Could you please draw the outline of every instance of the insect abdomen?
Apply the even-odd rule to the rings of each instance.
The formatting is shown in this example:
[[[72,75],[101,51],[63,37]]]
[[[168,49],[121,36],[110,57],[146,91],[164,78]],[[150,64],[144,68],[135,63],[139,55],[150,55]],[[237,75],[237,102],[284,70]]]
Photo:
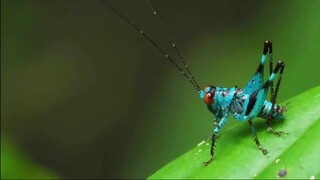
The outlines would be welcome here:
[[[272,107],[272,103],[268,101],[265,101],[263,105],[263,108],[262,108],[260,113],[259,116],[260,117],[267,119],[267,118],[274,119],[282,119],[283,117],[283,112],[285,111],[285,107],[277,105],[278,104],[274,104],[273,109]]]

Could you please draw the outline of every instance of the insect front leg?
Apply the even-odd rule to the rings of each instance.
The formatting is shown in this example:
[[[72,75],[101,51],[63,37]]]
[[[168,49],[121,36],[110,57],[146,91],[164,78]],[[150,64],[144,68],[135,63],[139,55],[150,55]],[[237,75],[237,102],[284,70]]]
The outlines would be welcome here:
[[[255,142],[258,147],[262,152],[265,156],[268,152],[265,148],[263,148],[259,141],[256,131],[251,120],[252,119],[248,119],[248,121],[250,128],[251,131]]]
[[[215,146],[217,134],[215,133],[213,133],[211,137],[211,145],[210,152],[210,156],[209,160],[206,160],[208,161],[201,163],[206,166],[208,165],[213,161]]]
[[[210,164],[213,161],[215,148],[216,140],[218,134],[220,130],[225,124],[227,121],[228,112],[226,112],[223,117],[218,123],[217,125],[215,122],[214,127],[214,131],[211,138],[211,144],[210,153],[210,157],[207,161],[202,163],[202,164],[206,166]]]

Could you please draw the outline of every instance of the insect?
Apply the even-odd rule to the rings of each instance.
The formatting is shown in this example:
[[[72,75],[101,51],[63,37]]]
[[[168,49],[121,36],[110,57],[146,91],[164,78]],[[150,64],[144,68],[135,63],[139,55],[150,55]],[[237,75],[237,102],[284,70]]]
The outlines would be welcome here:
[[[217,136],[227,121],[229,114],[232,114],[236,120],[245,122],[247,121],[256,144],[263,154],[267,154],[268,152],[260,143],[255,129],[252,120],[257,117],[266,119],[266,126],[268,131],[278,136],[284,133],[273,130],[271,127],[271,120],[275,119],[278,120],[284,118],[283,113],[287,110],[286,106],[279,106],[276,102],[279,89],[285,65],[283,61],[278,61],[273,69],[272,41],[265,41],[264,44],[262,56],[256,71],[249,81],[248,81],[243,89],[236,86],[228,88],[213,86],[209,85],[202,90],[192,74],[172,37],[166,29],[158,14],[153,7],[149,0],[145,0],[156,18],[174,50],[182,63],[185,70],[170,56],[131,20],[126,17],[106,1],[102,0],[103,3],[118,16],[129,24],[165,56],[182,74],[190,82],[206,105],[208,109],[213,115],[214,119],[213,132],[211,139],[210,158],[202,165],[209,165],[213,160],[215,147]],[[267,80],[264,82],[264,66],[267,61],[269,58],[269,66],[270,74]],[[279,75],[275,88],[273,83],[278,73]],[[265,99],[270,88],[270,101]]]

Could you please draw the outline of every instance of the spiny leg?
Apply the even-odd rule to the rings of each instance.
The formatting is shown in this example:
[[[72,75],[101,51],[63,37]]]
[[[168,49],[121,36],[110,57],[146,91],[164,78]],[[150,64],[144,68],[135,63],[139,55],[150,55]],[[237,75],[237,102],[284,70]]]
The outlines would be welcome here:
[[[214,151],[216,139],[216,135],[217,137],[216,133],[213,133],[211,139],[211,144],[210,153],[210,157],[208,161],[201,163],[206,166],[210,164],[213,160],[214,155]]]
[[[269,44],[270,45],[269,56],[269,67],[270,77],[271,75],[272,74],[274,69],[273,68],[273,61],[272,46],[272,42],[269,41],[265,41],[265,44]],[[271,82],[270,85],[270,101],[272,104],[272,106],[271,111],[273,107],[273,106],[275,103],[275,99],[273,98],[274,96],[274,89],[273,82]],[[272,129],[271,124],[271,120],[272,118],[271,117],[266,119],[266,123],[267,131],[272,133],[274,134],[278,134]]]
[[[274,130],[271,126],[271,119],[268,118],[266,122],[267,132],[269,132],[279,137],[286,132],[283,131],[278,131]]]
[[[217,124],[215,121],[214,126],[214,131],[211,138],[211,143],[210,156],[209,160],[205,161],[207,162],[201,163],[206,166],[210,164],[213,160],[214,156],[215,145],[217,136],[220,131],[221,128],[226,124],[228,115],[228,113],[230,112],[226,111],[223,116]]]
[[[276,104],[277,96],[279,89],[285,65],[284,62],[280,61],[277,64],[277,66],[278,66],[280,71],[278,80],[276,86],[276,87],[274,90],[273,82],[274,81],[270,82],[270,89],[271,97],[270,101],[274,104],[272,105]],[[270,76],[275,72],[277,67],[274,69],[273,68],[273,62],[272,47],[272,43],[269,41],[266,41],[266,43],[268,42],[270,44],[269,47],[269,64]]]
[[[271,102],[273,103],[273,107],[275,103],[276,105],[277,96],[281,82],[282,78],[282,76],[285,66],[285,64],[283,63],[280,68],[279,78],[278,79],[275,90],[274,95],[272,97]]]
[[[265,156],[268,152],[265,148],[263,148],[258,139],[258,137],[255,129],[251,120],[250,118],[248,121],[250,128],[251,131],[255,142],[258,147],[262,152]]]
[[[268,47],[269,53],[269,67],[270,77],[271,75],[272,74],[274,69],[273,68],[273,59],[272,46],[272,42],[270,41],[265,41],[265,47]],[[272,99],[272,98],[274,95],[274,89],[273,82],[271,82],[270,85],[270,95],[271,93],[270,98]],[[265,53],[267,53],[265,49],[264,52]],[[273,100],[271,100],[269,100],[271,101]]]
[[[279,77],[277,81],[276,87],[274,92],[275,93],[271,93],[271,101],[272,105],[271,107],[271,111],[274,110],[274,107],[276,103],[278,93],[282,78],[282,75],[284,70],[285,64],[282,62],[280,66],[280,70]],[[270,118],[267,118],[266,123],[267,131],[278,136],[280,136],[284,133],[286,132],[280,131],[276,131],[271,127],[271,123],[272,117],[268,117]],[[270,86],[274,84],[273,83],[271,84],[270,85]],[[272,74],[271,72],[270,74]],[[272,92],[272,88],[271,91]]]

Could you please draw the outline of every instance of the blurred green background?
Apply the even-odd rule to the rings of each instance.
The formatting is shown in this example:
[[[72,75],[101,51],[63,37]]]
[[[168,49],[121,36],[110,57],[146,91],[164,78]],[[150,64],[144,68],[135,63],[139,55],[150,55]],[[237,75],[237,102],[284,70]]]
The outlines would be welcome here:
[[[99,1],[77,0],[1,0],[1,178],[145,178],[161,167],[211,135],[212,129],[212,116],[186,79],[153,47],[127,24],[120,19]],[[264,40],[273,40],[275,60],[284,60],[286,65],[279,97],[280,102],[319,84],[320,50],[320,0],[298,1],[281,0],[267,1],[230,1],[200,1],[151,1],[176,41],[196,78],[202,87],[208,84],[228,87],[236,85],[243,86],[255,71],[260,60]],[[141,0],[109,0],[110,3],[139,25],[170,54],[174,54],[146,3]],[[236,122],[232,118],[226,126]]]

